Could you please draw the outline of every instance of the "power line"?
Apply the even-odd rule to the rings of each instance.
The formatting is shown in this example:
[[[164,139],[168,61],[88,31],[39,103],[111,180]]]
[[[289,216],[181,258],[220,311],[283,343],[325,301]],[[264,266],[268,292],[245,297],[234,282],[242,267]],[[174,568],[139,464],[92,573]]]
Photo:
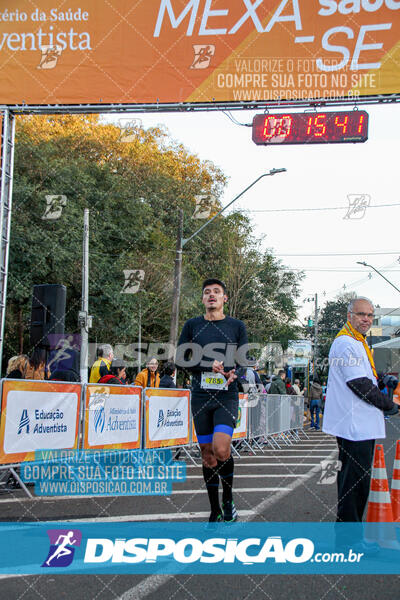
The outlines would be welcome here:
[[[356,253],[307,253],[285,254],[274,254],[275,257],[314,257],[319,256],[317,257],[340,256],[358,256],[381,255],[400,255],[400,251],[398,250],[394,252],[366,252],[360,251]]]
[[[247,127],[252,127],[252,123],[242,123],[233,117],[229,111],[222,111],[222,114],[226,115],[232,122],[236,125]]]
[[[328,272],[351,273],[359,273],[366,271],[362,269],[351,269],[329,268],[324,269],[312,268],[301,268],[289,267],[290,271],[319,272]],[[400,269],[381,269],[382,272],[400,273]]]
[[[250,209],[245,211],[251,213],[264,213],[287,212],[299,212],[322,211],[344,210],[348,210],[352,208],[351,206],[341,206],[337,207],[301,208],[293,208],[271,209],[254,210]],[[400,203],[395,203],[391,204],[386,204],[363,206],[362,208],[366,209],[373,208],[380,208],[387,207],[400,206]]]

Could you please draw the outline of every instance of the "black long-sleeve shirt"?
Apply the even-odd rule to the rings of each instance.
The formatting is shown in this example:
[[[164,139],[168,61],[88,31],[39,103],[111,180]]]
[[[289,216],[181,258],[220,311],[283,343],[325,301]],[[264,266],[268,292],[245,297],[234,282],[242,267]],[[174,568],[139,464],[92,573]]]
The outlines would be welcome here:
[[[247,331],[243,322],[237,319],[227,316],[223,319],[215,321],[209,321],[202,316],[188,320],[184,325],[179,339],[175,362],[180,367],[193,372],[193,392],[200,391],[201,372],[211,371],[214,360],[222,361],[224,365],[224,370],[228,371],[239,365],[246,365],[248,345]],[[229,385],[229,391],[237,391],[237,383],[235,381]]]

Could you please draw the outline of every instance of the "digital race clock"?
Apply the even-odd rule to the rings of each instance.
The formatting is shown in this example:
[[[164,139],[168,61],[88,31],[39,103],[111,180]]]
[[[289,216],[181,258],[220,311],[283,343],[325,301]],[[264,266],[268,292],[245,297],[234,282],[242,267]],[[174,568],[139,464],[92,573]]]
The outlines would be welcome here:
[[[368,113],[360,110],[353,110],[349,111],[316,113],[312,112],[302,113],[258,114],[253,118],[252,133],[252,138],[255,143],[260,145],[281,144],[299,144],[365,142],[368,138]]]

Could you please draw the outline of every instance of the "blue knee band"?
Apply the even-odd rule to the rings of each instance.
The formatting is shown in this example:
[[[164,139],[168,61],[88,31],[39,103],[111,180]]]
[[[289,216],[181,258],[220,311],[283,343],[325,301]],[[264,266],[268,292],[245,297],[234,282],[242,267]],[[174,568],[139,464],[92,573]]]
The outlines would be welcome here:
[[[208,434],[206,435],[197,435],[198,442],[201,444],[211,443],[213,439],[213,434]]]
[[[221,432],[227,434],[232,437],[234,429],[231,427],[223,424],[219,424],[214,427],[214,433],[219,432]]]

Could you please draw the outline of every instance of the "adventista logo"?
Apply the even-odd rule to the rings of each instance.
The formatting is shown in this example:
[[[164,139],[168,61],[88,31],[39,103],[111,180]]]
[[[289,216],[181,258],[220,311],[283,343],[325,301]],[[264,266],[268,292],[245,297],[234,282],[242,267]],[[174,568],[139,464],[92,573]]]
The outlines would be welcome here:
[[[44,567],[67,567],[72,563],[74,556],[75,548],[80,546],[82,538],[82,534],[80,530],[64,530],[56,529],[54,530],[47,530],[50,542],[50,546],[48,554],[44,562],[41,566]]]
[[[105,423],[105,413],[104,406],[101,406],[95,410],[94,413],[94,424],[95,432],[98,433],[102,433],[104,429]]]
[[[21,434],[23,428],[26,427],[26,433],[29,434],[29,426],[30,420],[29,418],[27,409],[23,409],[19,425],[17,434]]]
[[[164,421],[165,419],[163,410],[159,410],[159,412],[157,424],[157,428],[164,425]]]

